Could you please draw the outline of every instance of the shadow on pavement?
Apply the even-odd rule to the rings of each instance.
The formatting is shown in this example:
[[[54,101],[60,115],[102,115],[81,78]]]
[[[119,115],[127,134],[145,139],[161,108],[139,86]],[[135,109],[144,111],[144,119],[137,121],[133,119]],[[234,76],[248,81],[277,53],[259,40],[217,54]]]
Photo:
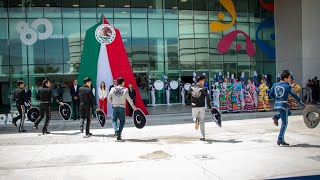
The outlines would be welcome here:
[[[160,140],[156,139],[125,139],[126,141],[131,142],[157,142]]]
[[[58,135],[74,135],[83,134],[81,132],[67,133],[58,133],[52,132],[49,134]]]
[[[231,144],[240,143],[244,141],[238,141],[234,139],[227,140],[227,141],[220,140],[216,140],[206,139],[208,140],[204,140],[209,144],[216,143],[233,143]]]
[[[306,144],[298,144],[294,145],[286,146],[288,147],[294,147],[309,148],[320,148],[320,145],[316,145]]]

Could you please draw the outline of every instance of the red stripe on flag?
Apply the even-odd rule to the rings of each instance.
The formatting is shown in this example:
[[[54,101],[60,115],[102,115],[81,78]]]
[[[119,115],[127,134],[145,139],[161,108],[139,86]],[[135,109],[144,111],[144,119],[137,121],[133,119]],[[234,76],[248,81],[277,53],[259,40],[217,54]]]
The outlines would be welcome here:
[[[134,88],[136,89],[136,96],[135,103],[137,108],[139,108],[147,115],[149,114],[143,102],[134,77],[129,61],[128,56],[127,56],[120,32],[118,29],[114,28],[116,32],[116,36],[114,41],[106,46],[107,46],[107,52],[108,54],[110,67],[113,78],[116,79],[120,77],[122,77],[125,79],[126,85],[125,85],[127,88],[129,83],[132,83]],[[105,18],[103,18],[103,23],[105,24],[109,24]],[[127,110],[127,115],[128,113],[128,108],[126,108]]]

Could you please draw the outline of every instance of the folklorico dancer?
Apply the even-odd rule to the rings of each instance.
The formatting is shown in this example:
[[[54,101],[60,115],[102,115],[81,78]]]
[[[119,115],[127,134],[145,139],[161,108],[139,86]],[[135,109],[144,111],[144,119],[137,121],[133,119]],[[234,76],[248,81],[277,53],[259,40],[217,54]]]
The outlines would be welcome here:
[[[258,76],[256,71],[254,71],[253,82],[252,82],[255,87],[256,87],[255,96],[256,97],[258,98],[256,98],[254,104],[255,102],[256,109],[258,106],[258,102],[259,88],[260,85],[258,81]]]
[[[269,88],[266,83],[265,77],[264,76],[261,80],[261,83],[259,87],[258,105],[258,110],[261,111],[266,111],[270,110],[270,107],[268,97],[268,93],[267,93],[269,89]]]
[[[235,78],[233,80],[234,82],[232,94],[232,111],[235,112],[239,112],[241,109],[241,101],[240,97],[242,89],[242,84],[237,80],[239,79]]]
[[[218,109],[219,107],[219,100],[220,92],[218,87],[219,85],[219,81],[222,81],[217,79],[219,78],[216,77],[216,75],[214,75],[215,79],[216,82],[212,82],[212,98],[213,106],[217,107]]]
[[[257,98],[256,93],[256,88],[255,86],[250,79],[248,79],[247,84],[245,90],[245,103],[244,110],[247,111],[252,111],[257,109],[255,108],[257,108],[255,103]]]
[[[242,104],[241,109],[244,110],[245,104],[245,95],[244,97],[245,93],[246,86],[245,83],[245,74],[246,73],[242,72],[241,77],[241,82],[242,88],[240,96],[241,102],[241,106]]]
[[[188,91],[187,99],[191,99],[192,107],[192,113],[193,119],[195,123],[195,128],[198,129],[200,123],[200,128],[202,136],[203,137],[199,140],[205,141],[205,120],[204,122],[205,114],[205,109],[206,111],[205,105],[206,103],[210,110],[211,110],[210,96],[207,92],[206,88],[204,86],[205,80],[205,76],[201,76],[196,78],[196,84],[190,88],[189,93]]]
[[[25,114],[25,106],[31,106],[27,99],[27,95],[24,88],[24,81],[20,80],[18,82],[18,88],[15,89],[14,94],[14,99],[16,102],[16,106],[19,113],[19,116],[13,118],[12,123],[15,127],[17,127],[17,123],[16,125],[17,120],[21,119],[19,127],[19,132],[26,132],[26,130],[24,130]]]
[[[288,84],[291,80],[291,75],[289,71],[284,71],[281,76],[281,82],[275,83],[271,89],[270,93],[270,97],[274,99],[275,99],[275,109],[280,112],[279,113],[273,117],[273,121],[276,126],[278,126],[278,121],[281,117],[282,123],[280,131],[277,142],[278,145],[286,145],[288,146],[289,144],[285,142],[285,137],[284,139],[285,132],[287,128],[288,122],[288,116],[290,116],[292,112],[288,110],[288,96],[289,94],[300,104],[304,107],[305,106],[296,94],[292,92],[292,87]]]
[[[220,83],[218,88],[220,92],[220,97],[219,101],[220,101],[219,109],[222,113],[232,109],[232,108],[231,99],[230,101],[231,96],[230,92],[231,92],[233,88],[232,84],[230,84],[228,79],[226,76],[223,83]]]
[[[40,106],[39,111],[40,109],[40,115],[34,123],[34,127],[37,131],[39,123],[41,122],[44,117],[44,113],[46,116],[46,117],[44,125],[42,131],[43,135],[46,134],[50,134],[50,132],[48,130],[49,123],[51,119],[51,106],[52,104],[51,99],[53,98],[55,102],[56,102],[61,105],[65,104],[61,102],[59,102],[58,97],[54,97],[54,96],[51,89],[50,90],[51,84],[49,80],[43,80],[42,85],[43,86],[39,89],[37,94],[36,97],[37,100],[40,101]]]
[[[297,110],[299,107],[299,103],[290,95],[289,94],[288,101],[289,109],[292,110]],[[295,82],[293,77],[291,74],[291,79],[290,86],[292,87],[293,93],[295,93],[299,98],[299,93],[301,89],[301,87],[296,83]]]

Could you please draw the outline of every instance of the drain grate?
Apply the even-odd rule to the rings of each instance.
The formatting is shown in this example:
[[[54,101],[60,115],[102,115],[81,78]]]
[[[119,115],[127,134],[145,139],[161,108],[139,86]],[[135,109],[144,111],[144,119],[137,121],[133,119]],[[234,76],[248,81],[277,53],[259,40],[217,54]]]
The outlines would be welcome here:
[[[320,155],[318,156],[310,156],[306,158],[308,158],[316,161],[320,161]]]
[[[214,160],[215,158],[215,157],[209,154],[202,154],[198,155],[195,155],[195,158],[201,160]]]

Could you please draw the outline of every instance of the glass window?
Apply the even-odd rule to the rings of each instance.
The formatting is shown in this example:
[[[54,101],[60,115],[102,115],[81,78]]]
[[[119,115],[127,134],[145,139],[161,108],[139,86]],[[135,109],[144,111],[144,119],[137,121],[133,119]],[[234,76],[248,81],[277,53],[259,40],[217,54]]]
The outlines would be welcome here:
[[[206,39],[195,39],[195,45],[194,43],[195,49],[195,57],[196,61],[209,61],[209,41],[206,37]]]
[[[5,77],[9,78],[10,75],[9,66],[2,66],[1,64],[0,69],[0,77],[3,77],[1,78]],[[1,62],[1,58],[0,56],[0,60]]]
[[[3,0],[1,1],[0,2],[0,18],[7,18],[7,10],[8,4],[7,0]]]
[[[191,0],[185,0],[183,1],[178,1],[178,5],[179,19],[193,19],[193,1]]]
[[[130,0],[115,0],[114,3],[114,17],[117,18],[130,18]]]
[[[78,18],[80,17],[79,12],[79,0],[64,0],[62,1],[63,5],[62,3],[63,8],[62,9],[63,17],[66,18]]]
[[[197,61],[196,64],[196,71],[202,70],[207,71],[209,70],[210,65],[209,61]]]
[[[66,37],[64,37],[62,33],[62,20],[60,19],[50,19],[50,20],[53,25],[53,36],[57,38],[51,38],[44,41],[45,43],[45,62],[49,64],[50,63],[54,64],[59,63],[63,63],[63,44],[64,38],[68,38]]]
[[[134,18],[147,18],[147,0],[133,0],[135,1],[131,1],[131,17]]]
[[[252,22],[260,22],[260,5],[259,1],[249,1],[249,6],[248,10],[249,14],[248,17],[249,15],[249,21]]]
[[[131,48],[131,23],[130,19],[115,19],[114,22],[114,27],[118,29],[119,30],[127,53],[129,57],[130,56],[132,51]]]
[[[238,64],[238,72],[237,77],[239,78],[241,77],[241,73],[244,72],[245,74],[245,79],[251,78],[250,77],[250,61],[239,61]]]
[[[113,8],[114,8],[113,4],[113,0],[97,0],[97,11],[98,17],[101,17],[102,13],[107,19],[109,18],[113,18]]]
[[[194,33],[195,38],[204,38],[208,39],[209,29],[208,25],[208,21],[194,21]]]
[[[179,42],[179,51],[180,61],[195,61],[194,52],[194,39],[181,39]]]
[[[10,70],[11,76],[22,77],[27,77],[28,73],[28,66],[10,66]]]
[[[179,39],[192,38],[194,38],[194,29],[193,25],[194,27],[193,21],[187,20],[179,20]]]
[[[44,17],[51,18],[60,18],[62,14],[62,7],[61,9],[62,4],[61,0],[44,0]]]
[[[43,9],[43,1],[41,0],[33,0],[31,1],[26,1],[26,10],[27,18],[39,18],[44,17],[43,14],[44,14]]]
[[[97,5],[95,0],[94,1],[90,0],[92,1],[84,0],[80,0],[80,9],[81,17],[84,18],[97,18],[97,8],[96,10]]]
[[[221,10],[221,5],[219,1],[218,0],[214,0],[214,1],[209,0],[208,2],[209,14],[209,20],[218,20],[218,15]]]
[[[5,65],[9,65],[9,57],[8,40],[8,23],[7,19],[0,19],[0,25],[1,23],[0,30],[0,66]]]
[[[177,2],[176,0],[165,0],[163,1],[164,5],[164,19],[177,19],[178,17]]]
[[[169,70],[179,70],[178,48],[178,25],[177,20],[165,20],[164,23],[164,29],[165,47],[165,51],[166,71]]]
[[[148,49],[148,36],[147,21],[146,21],[142,19],[132,19],[132,56],[133,62],[149,62]]]
[[[27,46],[23,44],[20,38],[20,34],[16,31],[16,27],[18,23],[22,22],[26,22],[25,21],[24,19],[11,19],[9,22],[9,29],[10,29],[9,33],[10,41],[9,39],[10,47],[10,64],[13,65],[18,65],[27,64]]]
[[[248,22],[249,17],[248,14],[248,5],[249,1],[247,0],[239,0],[235,1],[235,2],[237,14],[237,22]]]
[[[148,28],[149,40],[149,55],[150,69],[153,70],[159,70],[163,71],[164,69],[164,48],[163,29],[163,20],[157,19],[152,19],[148,21],[149,30]]]
[[[65,38],[63,40],[64,61],[64,63],[75,64],[80,63],[81,55],[81,48],[80,29],[80,20],[78,19],[64,19],[63,22],[63,34]]]
[[[191,71],[195,71],[195,61],[181,61],[180,59],[180,66],[181,70],[188,71],[188,70]],[[192,55],[187,55],[185,56],[183,56],[189,59],[191,59],[195,57]],[[188,56],[192,56],[188,58],[187,56]]]
[[[148,17],[151,18],[162,18],[163,16],[163,5],[161,0],[148,0]]]
[[[205,0],[197,1],[195,0],[193,1],[194,19],[204,20],[208,20],[208,8],[207,1]]]
[[[8,0],[9,12],[9,17],[14,18],[25,18],[26,16],[25,10],[26,8],[26,4],[25,0],[10,0],[9,2]]]

